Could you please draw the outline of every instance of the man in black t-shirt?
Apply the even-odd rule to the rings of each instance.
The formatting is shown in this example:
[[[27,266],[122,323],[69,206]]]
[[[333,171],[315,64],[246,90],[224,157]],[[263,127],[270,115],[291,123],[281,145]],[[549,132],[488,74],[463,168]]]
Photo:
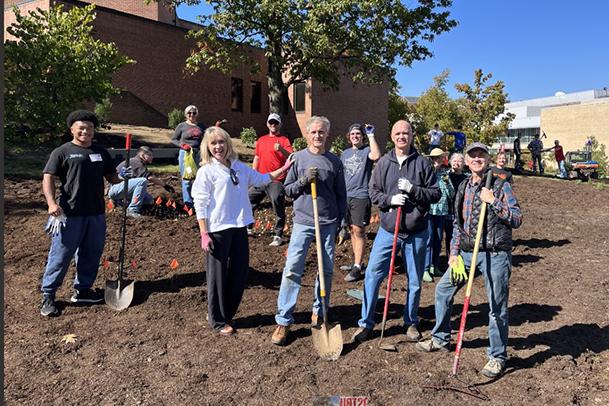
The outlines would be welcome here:
[[[127,215],[131,217],[137,218],[141,217],[140,212],[142,205],[151,204],[155,201],[147,191],[148,182],[161,186],[170,193],[175,193],[175,189],[150,173],[147,168],[147,164],[152,163],[154,157],[151,149],[146,146],[141,146],[134,157],[129,160],[129,166],[131,174],[128,184],[128,198],[130,202],[127,208]],[[111,186],[108,191],[108,197],[117,205],[123,205],[123,197],[124,189],[123,184],[117,184]],[[119,173],[124,166],[125,168],[125,162],[123,161],[116,168]]]
[[[104,301],[103,295],[91,288],[96,278],[100,259],[104,249],[106,225],[105,220],[104,178],[113,184],[122,182],[115,169],[109,153],[103,148],[92,144],[94,129],[98,122],[94,113],[84,110],[78,110],[68,114],[67,123],[73,138],[71,142],[66,143],[52,151],[49,159],[43,171],[43,190],[52,220],[65,216],[63,226],[52,237],[46,268],[43,275],[41,288],[43,299],[40,312],[44,316],[53,316],[59,314],[55,301],[56,290],[60,287],[67,272],[71,260],[75,255],[76,275],[74,282],[74,295],[70,298],[73,303],[99,303]],[[55,197],[56,179],[61,182],[59,204]]]

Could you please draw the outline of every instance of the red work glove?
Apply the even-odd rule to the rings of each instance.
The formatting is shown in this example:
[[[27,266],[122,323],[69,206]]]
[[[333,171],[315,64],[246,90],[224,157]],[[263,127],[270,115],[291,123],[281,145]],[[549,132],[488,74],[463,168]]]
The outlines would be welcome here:
[[[201,231],[200,233],[201,239],[201,247],[203,251],[208,252],[212,247],[213,249],[213,243],[208,233],[206,232]]]
[[[190,150],[191,148],[192,147],[188,144],[185,143],[181,145],[181,149],[182,149],[186,151]]]

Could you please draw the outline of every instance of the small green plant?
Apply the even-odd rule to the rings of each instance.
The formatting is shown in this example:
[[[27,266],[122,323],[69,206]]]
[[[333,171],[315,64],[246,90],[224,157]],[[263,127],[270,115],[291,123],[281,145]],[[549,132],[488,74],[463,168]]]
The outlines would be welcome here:
[[[605,145],[598,142],[595,137],[591,137],[592,141],[592,160],[599,162],[599,167],[598,171],[599,177],[604,178],[608,176],[609,166],[609,158],[607,157]]]
[[[249,148],[254,148],[257,139],[257,135],[255,130],[252,126],[248,128],[243,128],[240,134],[240,138],[242,142],[243,145]]]
[[[169,128],[174,129],[181,123],[185,121],[186,119],[182,110],[177,108],[172,109],[168,114],[168,126]]]
[[[100,103],[96,103],[94,111],[102,127],[109,121],[110,115],[112,108],[112,103],[109,97],[105,97]]]
[[[333,154],[340,155],[347,147],[347,142],[344,136],[337,136],[333,141],[330,150],[330,152],[335,153]]]
[[[297,151],[305,149],[307,146],[307,142],[305,138],[301,137],[294,139],[293,143],[292,144],[294,151]]]
[[[598,190],[605,190],[607,186],[605,183],[601,182],[594,182],[593,185],[594,188]]]

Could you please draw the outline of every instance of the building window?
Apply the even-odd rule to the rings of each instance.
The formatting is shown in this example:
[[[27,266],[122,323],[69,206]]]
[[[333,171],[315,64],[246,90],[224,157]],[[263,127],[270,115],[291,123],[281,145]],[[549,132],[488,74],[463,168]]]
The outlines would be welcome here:
[[[251,96],[250,109],[251,113],[261,113],[261,105],[262,91],[261,82],[251,81]]]
[[[243,111],[243,80],[238,78],[231,78],[231,107],[233,111]]]
[[[293,92],[294,110],[297,112],[301,112],[305,111],[305,91],[306,87],[305,82],[295,83]]]

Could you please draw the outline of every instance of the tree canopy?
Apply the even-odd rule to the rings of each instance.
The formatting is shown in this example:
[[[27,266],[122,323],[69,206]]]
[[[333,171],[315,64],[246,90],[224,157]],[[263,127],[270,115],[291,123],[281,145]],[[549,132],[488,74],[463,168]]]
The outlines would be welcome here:
[[[249,62],[255,69],[259,67],[247,51],[247,46],[261,48],[268,60],[269,103],[271,111],[280,111],[281,97],[292,84],[314,78],[329,88],[338,88],[342,71],[354,80],[367,83],[377,83],[393,79],[397,65],[410,66],[413,61],[424,59],[432,55],[426,44],[434,40],[436,36],[456,26],[456,22],[448,17],[451,0],[420,0],[410,7],[398,0],[241,0],[227,1],[207,0],[213,11],[207,15],[200,16],[200,21],[205,27],[190,34],[196,41],[196,47],[187,61],[187,67],[194,71],[203,66],[228,72],[238,63]],[[199,0],[173,0],[173,4],[199,4]]]
[[[66,114],[86,101],[100,102],[118,90],[112,84],[112,74],[122,66],[134,62],[128,58],[120,55],[116,46],[93,38],[94,5],[64,10],[62,4],[46,10],[39,9],[23,16],[17,7],[13,8],[17,22],[6,29],[15,39],[5,41],[5,138],[10,142],[20,136],[21,141],[42,141],[64,131]]]

